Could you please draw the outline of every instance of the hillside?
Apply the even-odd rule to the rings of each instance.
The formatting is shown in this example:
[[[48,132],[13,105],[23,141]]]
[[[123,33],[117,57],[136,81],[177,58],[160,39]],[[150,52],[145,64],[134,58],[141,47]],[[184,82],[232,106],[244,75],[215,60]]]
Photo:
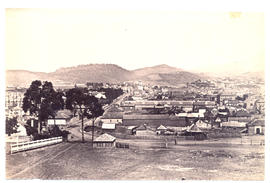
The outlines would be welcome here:
[[[61,68],[52,73],[50,73],[50,76],[57,79],[68,81],[74,83],[98,82],[106,82],[110,83],[126,81],[130,79],[132,76],[132,72],[131,72],[113,64],[89,64],[87,65],[80,65],[76,67]]]
[[[164,73],[168,73],[166,74],[174,72],[182,71],[182,69],[177,68],[169,66],[165,64],[161,64],[163,65],[158,65],[151,67],[147,67],[139,69],[133,70],[133,72],[137,77],[144,76],[152,76],[150,75],[155,74],[160,73],[158,74]]]
[[[46,73],[38,72],[34,72],[23,70],[7,70],[6,73],[6,81],[7,85],[13,86],[17,86],[24,87],[28,85],[34,80],[52,80],[48,74]]]
[[[87,65],[79,65],[75,67],[60,68],[54,72],[49,73],[33,72],[21,70],[12,70],[6,71],[6,80],[8,85],[19,86],[24,86],[29,85],[33,80],[37,80],[59,81],[68,82],[72,84],[78,83],[95,82],[103,82],[114,83],[126,81],[132,81],[139,80],[147,82],[153,84],[165,85],[169,85],[176,86],[187,82],[191,82],[203,78],[199,75],[184,71],[181,69],[173,67],[166,65],[158,65],[156,66],[143,68],[131,71],[125,69],[117,65],[111,64],[89,64]]]

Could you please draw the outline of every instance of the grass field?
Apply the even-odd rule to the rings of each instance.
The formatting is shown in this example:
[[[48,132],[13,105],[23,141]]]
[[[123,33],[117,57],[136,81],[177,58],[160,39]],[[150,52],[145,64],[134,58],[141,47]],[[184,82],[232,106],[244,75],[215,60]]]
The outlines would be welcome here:
[[[79,180],[83,179],[100,180],[180,180],[183,178],[187,180],[264,180],[264,146],[255,145],[213,144],[208,143],[196,144],[191,143],[187,144],[179,144],[177,145],[169,144],[168,148],[162,148],[159,146],[160,142],[152,140],[130,140],[130,149],[120,149],[116,148],[108,149],[92,149],[90,143],[63,143],[39,149],[14,154],[6,156],[6,179],[68,179]]]

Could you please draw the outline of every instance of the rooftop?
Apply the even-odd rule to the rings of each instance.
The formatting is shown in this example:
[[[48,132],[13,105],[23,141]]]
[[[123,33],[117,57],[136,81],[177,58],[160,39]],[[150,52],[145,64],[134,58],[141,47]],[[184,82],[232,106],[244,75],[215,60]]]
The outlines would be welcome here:
[[[112,142],[116,140],[116,138],[106,133],[103,134],[95,139],[94,142]]]

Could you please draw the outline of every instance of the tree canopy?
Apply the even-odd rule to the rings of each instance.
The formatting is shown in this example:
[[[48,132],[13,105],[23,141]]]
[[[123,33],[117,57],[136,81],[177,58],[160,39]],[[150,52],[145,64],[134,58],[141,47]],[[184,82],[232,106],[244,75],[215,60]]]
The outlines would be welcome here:
[[[27,90],[24,95],[23,102],[23,108],[24,112],[30,112],[30,115],[33,115],[37,117],[41,122],[49,118],[47,117],[55,117],[57,111],[61,109],[63,109],[64,106],[63,93],[59,91],[55,91],[51,82],[45,81],[42,85],[42,81],[36,80],[32,82],[30,86]]]
[[[9,136],[13,133],[17,133],[17,129],[19,126],[17,120],[17,118],[15,117],[13,118],[6,118],[6,134],[10,135]]]
[[[98,99],[94,96],[89,95],[86,89],[78,88],[72,88],[66,92],[66,108],[73,111],[75,115],[78,110],[81,114],[89,119],[94,118],[95,118],[102,115],[104,111],[102,108],[102,106],[98,101]]]

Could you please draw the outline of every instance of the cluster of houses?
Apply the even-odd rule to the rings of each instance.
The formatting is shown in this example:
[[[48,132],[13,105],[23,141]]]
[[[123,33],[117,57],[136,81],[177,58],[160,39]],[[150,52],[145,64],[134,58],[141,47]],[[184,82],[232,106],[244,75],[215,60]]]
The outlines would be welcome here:
[[[209,104],[206,102],[202,102],[198,103],[191,101],[143,101],[145,102],[140,101],[136,103],[133,101],[123,101],[120,106],[114,106],[103,115],[100,120],[99,124],[103,129],[114,130],[119,126],[125,126],[128,128],[133,128],[133,135],[135,131],[139,131],[145,130],[150,128],[158,130],[160,128],[165,128],[170,130],[165,133],[170,134],[171,129],[176,129],[173,131],[182,131],[188,129],[190,126],[195,125],[194,127],[204,131],[214,129],[212,128],[220,129],[224,128],[238,130],[239,132],[248,133],[249,135],[260,134],[264,134],[264,130],[265,124],[263,115],[252,115],[244,110],[233,111],[231,112],[227,109],[221,108],[207,107],[205,106]],[[143,113],[140,111],[144,110],[151,105],[153,108],[162,103],[162,109],[172,104],[176,105],[180,105],[185,109],[181,112],[172,114],[163,113],[165,114],[159,114]],[[137,103],[139,107],[143,105],[148,107],[144,108],[136,109]],[[194,111],[194,104],[200,107]],[[143,133],[139,132],[139,135]]]
[[[201,81],[197,81],[186,85],[186,90],[182,90],[168,87],[156,87],[145,85],[139,81],[135,82],[110,85],[108,84],[88,83],[86,87],[94,89],[101,87],[108,87],[121,88],[130,95],[120,103],[111,107],[105,112],[96,125],[102,130],[103,134],[99,137],[95,139],[95,147],[108,147],[115,146],[115,137],[108,135],[114,133],[124,127],[130,134],[138,136],[157,135],[167,135],[184,134],[188,136],[195,136],[199,139],[203,139],[208,131],[212,129],[224,129],[224,128],[237,130],[241,133],[246,133],[250,135],[260,134],[264,134],[265,130],[264,109],[264,98],[251,92],[246,99],[242,101],[241,97],[237,99],[238,94],[226,93],[219,88],[234,87],[230,84],[234,81],[219,82]],[[31,120],[31,126],[39,128],[36,119],[22,118],[22,116],[28,116],[22,112],[22,107],[23,91],[9,88],[6,95],[6,116],[10,117],[14,116],[20,118],[21,124],[26,123],[27,120]],[[59,111],[56,117],[47,121],[45,127],[52,125],[66,126],[71,115],[66,111]],[[105,93],[92,91],[92,94],[98,98],[106,98]],[[158,99],[152,96],[163,95]],[[59,86],[69,84],[60,82]],[[178,110],[172,112],[176,107]]]

